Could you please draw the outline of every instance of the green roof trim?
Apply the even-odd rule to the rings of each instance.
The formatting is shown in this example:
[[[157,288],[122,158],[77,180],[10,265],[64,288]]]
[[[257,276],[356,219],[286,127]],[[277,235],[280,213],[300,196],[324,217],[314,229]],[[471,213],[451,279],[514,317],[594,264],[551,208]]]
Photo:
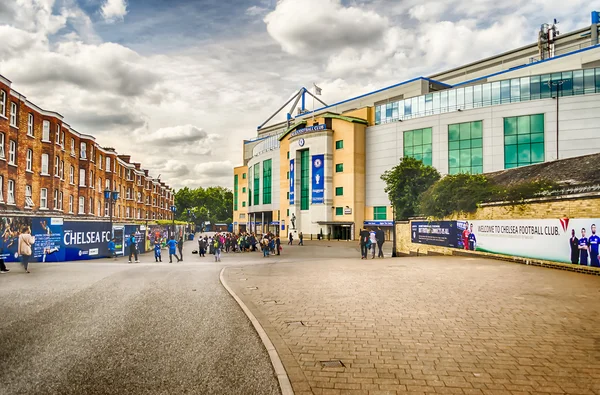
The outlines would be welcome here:
[[[345,116],[333,113],[328,112],[324,114],[319,114],[318,117],[333,119],[337,119],[342,120],[347,122],[363,124],[368,126],[368,122],[365,120],[360,118],[354,117]],[[299,127],[308,124],[307,120],[301,120],[288,128],[279,138],[278,140],[281,141],[292,131]]]

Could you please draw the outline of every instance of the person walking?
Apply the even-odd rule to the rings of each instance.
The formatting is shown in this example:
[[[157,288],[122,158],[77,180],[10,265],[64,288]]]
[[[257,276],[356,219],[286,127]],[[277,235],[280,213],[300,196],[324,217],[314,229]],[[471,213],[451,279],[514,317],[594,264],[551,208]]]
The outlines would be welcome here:
[[[372,229],[369,233],[369,243],[372,250],[371,252],[372,254],[372,259],[376,258],[375,257],[376,250],[377,246],[376,232],[373,230]]]
[[[155,239],[154,246],[154,251],[155,261],[158,262],[162,262],[161,248],[160,241],[157,239]]]
[[[291,231],[289,234],[289,238],[288,245],[293,245],[293,235]]]
[[[198,253],[199,257],[203,257],[205,256],[205,252],[206,244],[203,238],[201,237],[199,237],[198,242]]]
[[[221,260],[221,249],[222,247],[218,237],[214,237],[213,246],[214,246],[215,262],[220,262]]]
[[[183,246],[184,242],[183,237],[180,237],[179,242],[178,240],[177,246],[179,253],[179,257],[180,255],[179,261],[183,261],[183,256],[182,252],[183,250]]]
[[[28,269],[29,261],[32,254],[32,246],[35,242],[35,237],[32,236],[30,228],[27,226],[23,226],[22,232],[19,236],[18,241],[18,254],[21,258],[21,263],[24,268],[26,273],[31,273]]]
[[[378,258],[384,258],[384,253],[383,255],[382,247],[385,241],[385,236],[384,231],[380,228],[382,227],[378,227],[376,232],[376,239],[378,250]]]
[[[305,245],[303,243],[303,234],[301,231],[299,234],[299,244],[297,245],[303,245],[301,246]]]
[[[369,238],[369,232],[365,229],[361,229],[359,235],[359,242],[361,250],[361,259],[367,259],[367,245]]]
[[[3,248],[0,247],[0,274],[8,273],[9,271],[9,270],[6,266],[3,257]]]
[[[277,252],[277,255],[280,255],[281,247],[281,241],[279,236],[276,236],[275,243]]]
[[[112,257],[115,261],[117,258],[116,251],[116,247],[115,240],[113,237],[108,243],[108,248],[111,259]]]
[[[170,240],[167,243],[167,244],[169,248],[169,255],[170,263],[172,263],[172,258],[174,255],[178,262],[180,261],[179,258],[176,253],[177,243],[177,242],[174,238],[174,236],[171,236]]]
[[[138,257],[137,246],[137,241],[135,235],[135,233],[132,233],[128,240],[129,250],[129,262],[127,263],[132,263],[131,259],[133,255],[135,258],[135,263],[139,263]]]

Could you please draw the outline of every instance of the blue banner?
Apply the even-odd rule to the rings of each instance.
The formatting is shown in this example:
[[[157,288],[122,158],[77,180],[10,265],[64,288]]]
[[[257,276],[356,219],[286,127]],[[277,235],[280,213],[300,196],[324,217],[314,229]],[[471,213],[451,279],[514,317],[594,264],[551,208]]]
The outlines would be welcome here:
[[[324,154],[318,155],[312,155],[312,204],[324,204]]]
[[[111,226],[109,222],[65,222],[63,228],[63,241],[65,249],[65,260],[82,260],[100,258],[109,256],[108,247],[108,242],[111,236]]]
[[[294,186],[295,178],[295,172],[294,159],[290,159],[290,178],[289,183],[290,187],[289,196],[289,203],[290,205],[294,205],[294,194],[295,184]]]
[[[463,248],[463,245],[461,237],[462,232],[456,221],[411,221],[411,241],[414,243],[433,245],[445,247]]]
[[[31,261],[34,262],[40,261],[45,262],[47,257],[52,261],[64,261],[64,250],[61,245],[62,239],[62,218],[36,217],[0,217],[1,230],[0,241],[0,257],[7,262],[17,262],[20,260],[17,253],[18,249],[18,240],[23,228],[27,227],[31,229],[31,234],[35,238],[35,242],[32,246],[32,254]]]

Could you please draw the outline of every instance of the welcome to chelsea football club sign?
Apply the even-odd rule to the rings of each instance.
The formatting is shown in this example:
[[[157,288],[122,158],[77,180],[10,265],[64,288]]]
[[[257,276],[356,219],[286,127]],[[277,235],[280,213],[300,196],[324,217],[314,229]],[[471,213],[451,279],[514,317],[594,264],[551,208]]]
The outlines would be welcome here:
[[[290,137],[291,138],[300,135],[317,131],[321,131],[326,129],[326,125],[324,124],[318,124],[320,125],[316,125],[300,129],[297,129],[291,132]]]

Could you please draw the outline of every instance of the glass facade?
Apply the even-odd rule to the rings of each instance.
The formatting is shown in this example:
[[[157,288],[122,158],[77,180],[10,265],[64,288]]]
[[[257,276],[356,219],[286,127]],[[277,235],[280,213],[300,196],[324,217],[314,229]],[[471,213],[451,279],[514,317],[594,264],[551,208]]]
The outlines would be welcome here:
[[[271,159],[263,161],[263,204],[271,204],[272,179],[272,160]]]
[[[504,153],[505,169],[507,169],[544,162],[544,114],[536,114],[524,116],[504,118]]]
[[[309,210],[309,199],[310,181],[309,168],[310,164],[309,151],[304,149],[300,154],[300,160],[301,164],[300,171],[300,188],[301,186],[300,195],[300,206],[301,210]]]
[[[600,68],[562,72],[511,79],[445,90],[376,106],[375,111],[375,124],[380,124],[456,111],[508,103],[512,103],[550,98],[554,96],[568,96],[600,93]]]
[[[234,211],[237,211],[238,209],[238,174],[234,175]]]
[[[252,188],[253,186],[251,182],[249,180],[248,198],[248,205],[249,207],[252,206]],[[251,165],[248,169],[248,174],[252,175],[252,168]],[[245,174],[244,172],[243,177],[245,179],[246,172]]]
[[[260,166],[258,163],[254,165],[254,187],[253,185],[254,192],[253,190],[254,194],[253,201],[254,199],[254,205],[259,205],[260,203],[260,172]]]
[[[432,166],[432,128],[424,128],[426,129],[421,129],[406,131],[405,130],[403,139],[404,149],[404,157],[412,157],[422,161],[426,165]]]
[[[386,220],[387,218],[387,209],[385,206],[381,206],[379,207],[374,207],[373,214],[373,219],[376,220]]]
[[[449,161],[449,174],[468,173],[475,174],[479,174],[483,173],[483,141],[482,137],[483,129],[483,125],[482,121],[477,121],[448,125],[448,139]]]

